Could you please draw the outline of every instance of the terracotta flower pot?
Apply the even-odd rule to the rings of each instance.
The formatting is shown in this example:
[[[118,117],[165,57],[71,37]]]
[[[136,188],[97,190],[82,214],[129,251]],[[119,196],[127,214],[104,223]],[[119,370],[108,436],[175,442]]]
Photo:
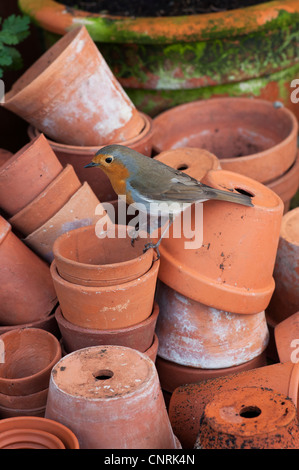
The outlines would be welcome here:
[[[23,324],[0,326],[0,335],[9,331],[20,328],[37,328],[42,329],[49,332],[55,336],[60,338],[60,333],[55,316],[55,307],[54,310],[50,315],[39,320]]]
[[[199,449],[297,449],[299,444],[299,425],[295,405],[286,395],[259,387],[244,387],[221,392],[215,396],[206,406],[201,420],[199,432],[194,448]]]
[[[294,114],[289,110],[283,107],[276,107],[269,101],[245,98],[214,98],[210,100],[200,100],[175,107],[162,113],[154,119],[154,128],[153,147],[156,152],[179,147],[198,147],[207,149],[219,158],[222,169],[242,174],[264,183],[276,179],[288,170],[294,162],[297,154],[297,143],[298,123]]]
[[[103,171],[91,171],[83,166],[88,164],[101,146],[77,146],[73,143],[72,145],[67,145],[60,142],[51,140],[48,137],[48,142],[58,159],[62,165],[71,164],[74,168],[77,175],[82,183],[87,181],[101,202],[114,200],[117,197],[107,176]],[[152,150],[152,144],[153,128],[152,119],[144,113],[140,113],[143,124],[142,128],[136,136],[124,141],[115,142],[128,147],[150,157]],[[35,127],[29,126],[28,131],[29,138],[32,139],[41,134]]]
[[[46,432],[39,430],[25,429],[17,429],[15,430],[5,431],[1,433],[0,442],[0,448],[3,449],[65,449],[65,447],[61,441],[57,437]]]
[[[216,369],[204,369],[196,367],[186,366],[161,358],[158,353],[156,360],[156,365],[162,389],[167,392],[173,393],[176,388],[184,384],[192,384],[198,382],[207,380],[212,378],[230,375],[260,367],[265,366],[267,363],[266,353],[263,353],[247,362],[239,365],[226,368]]]
[[[17,396],[13,395],[7,395],[0,392],[0,407],[10,408],[14,410],[19,409],[23,411],[39,408],[46,407],[46,404],[48,392],[48,388],[28,395],[21,395]]]
[[[219,369],[231,367],[248,362],[261,354],[267,347],[269,335],[264,312],[250,315],[236,314],[212,308],[181,295],[163,283],[159,283],[155,300],[159,303],[160,312],[157,323],[156,332],[159,339],[159,357],[182,365],[207,369]]]
[[[46,186],[54,180],[62,170],[62,166],[58,159],[43,135],[40,135],[22,148],[0,167],[0,206],[9,216],[13,216],[22,209],[44,190]]]
[[[38,59],[14,84],[11,90],[6,94],[3,106],[21,117],[51,138],[60,142],[73,145],[103,145],[113,142],[127,140],[138,135],[144,125],[139,113],[114,76],[100,52],[97,48],[84,26],[79,26],[68,33]]]
[[[45,415],[46,406],[38,407],[40,408],[26,409],[20,408],[20,409],[4,407],[5,406],[0,406],[0,418],[1,420],[9,418],[22,417],[20,416],[35,417],[39,417],[43,418]]]
[[[24,329],[16,329],[12,331],[4,333],[0,337],[4,344],[4,362],[0,364],[0,393],[11,395],[28,395],[45,389],[48,387],[51,369],[58,362],[61,357],[61,349],[58,339],[50,333],[44,330],[33,328],[26,328]]]
[[[51,263],[51,273],[63,316],[70,322],[82,327],[101,330],[106,329],[116,329],[128,327],[141,322],[150,316],[153,308],[154,297],[159,267],[159,261],[154,262],[150,270],[140,277],[131,281],[110,286],[98,287],[88,287],[71,283],[65,280],[58,274],[55,261]]]
[[[0,280],[1,285],[0,300],[0,325],[5,326],[16,325],[41,320],[45,320],[57,303],[57,299],[55,291],[48,266],[19,239],[11,230],[11,225],[2,217],[0,217],[0,257],[1,261]]]
[[[81,449],[174,449],[178,447],[172,431],[154,363],[144,354],[130,348],[109,345],[81,349],[65,356],[52,370],[46,411],[46,418],[57,420],[71,429],[77,435]]]
[[[281,176],[275,180],[267,184],[268,188],[277,193],[284,203],[284,213],[288,212],[290,205],[291,200],[297,192],[299,188],[299,151],[295,162],[289,170]]]
[[[201,246],[189,247],[185,249],[185,242],[190,241],[183,236],[179,238],[173,237],[171,229],[169,236],[162,241],[160,249],[161,259],[159,280],[183,295],[211,307],[233,313],[244,314],[258,313],[264,310],[268,305],[274,289],[273,271],[283,210],[283,204],[280,198],[272,191],[259,182],[238,174],[222,170],[210,170],[201,182],[218,189],[234,190],[252,195],[253,208],[222,201],[207,201],[203,203],[203,238]],[[195,204],[184,211],[183,218],[189,216],[194,228]]]
[[[283,216],[277,253],[274,271],[275,289],[269,305],[267,311],[272,320],[278,323],[299,310],[299,207],[288,212]]]
[[[26,236],[33,232],[43,225],[61,209],[81,186],[81,184],[72,166],[68,164],[51,183],[36,197],[27,205],[13,216],[9,221],[13,227]]]
[[[298,311],[277,324],[274,329],[274,334],[276,346],[280,362],[282,363],[290,361],[295,362],[299,362],[299,311]]]
[[[254,368],[224,376],[220,376],[192,383],[185,382],[175,389],[172,394],[169,405],[169,416],[174,431],[181,443],[183,448],[193,448],[197,436],[199,431],[200,421],[206,405],[221,392],[237,388],[242,388],[254,386],[261,387],[265,389],[272,389],[279,393],[289,396],[298,408],[299,365],[289,362],[283,364],[279,363],[262,367]]]
[[[131,238],[128,232],[129,227],[125,226],[116,226],[112,225],[107,231],[107,236],[104,238],[98,238],[95,225],[91,225],[73,230],[64,234],[57,238],[53,246],[53,252],[57,270],[60,276],[71,283],[94,287],[108,286],[131,281],[145,274],[150,268],[153,262],[153,248],[143,253],[145,241],[142,237],[134,241],[134,247],[131,243]]]
[[[52,249],[55,241],[58,237],[64,233],[79,227],[91,225],[99,218],[95,215],[97,207],[100,203],[98,199],[88,184],[89,183],[84,183],[71,197],[61,209],[56,212],[53,216],[37,229],[25,238],[24,242],[42,258],[48,262],[51,262],[54,258]]]
[[[37,431],[41,433],[46,433],[53,438],[59,439],[65,449],[79,449],[79,444],[77,438],[72,431],[65,426],[60,423],[56,421],[44,418],[30,417],[19,417],[15,418],[3,419],[0,422],[0,436],[10,431],[13,432],[20,431],[25,432],[26,430],[30,432],[33,431]],[[13,444],[16,445],[18,441]],[[24,448],[23,446],[18,448]],[[30,446],[29,448],[34,448]],[[12,441],[10,444],[12,445]]]
[[[220,160],[213,154],[204,149],[188,147],[183,147],[163,151],[153,158],[171,167],[184,172],[185,173],[200,181],[207,172],[207,171],[221,169]]]
[[[158,303],[154,303],[154,307],[150,316],[144,320],[132,326],[117,329],[107,329],[103,330],[87,328],[83,328],[70,322],[64,318],[60,308],[56,309],[55,317],[59,327],[63,341],[63,344],[66,352],[69,353],[83,348],[108,344],[130,347],[139,351],[144,352],[152,346],[156,323],[159,313]]]
[[[152,345],[143,353],[146,355],[155,363],[157,355],[159,344],[159,340],[157,335],[155,333],[154,335]]]

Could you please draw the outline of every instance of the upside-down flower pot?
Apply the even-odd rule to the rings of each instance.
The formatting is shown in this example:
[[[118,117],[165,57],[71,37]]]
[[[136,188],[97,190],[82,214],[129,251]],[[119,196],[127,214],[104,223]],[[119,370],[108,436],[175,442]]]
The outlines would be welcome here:
[[[106,345],[86,348],[73,352],[62,358],[52,370],[46,412],[46,418],[57,420],[72,430],[76,435],[82,449],[178,449],[178,444],[172,431],[154,363],[144,354],[130,348]]]
[[[201,182],[218,189],[250,194],[253,207],[221,201],[207,201],[203,203],[203,218],[196,230],[203,230],[201,246],[185,247],[185,243],[190,241],[184,237],[173,237],[171,229],[169,236],[162,241],[160,249],[161,259],[159,278],[162,282],[183,295],[211,307],[233,313],[246,314],[259,313],[267,307],[274,290],[273,273],[283,209],[283,204],[280,198],[263,184],[239,174],[222,170],[210,170]],[[190,216],[193,228],[195,225],[195,204],[185,210],[182,216],[182,227],[184,222],[184,217]]]
[[[297,144],[298,122],[295,115],[289,110],[283,107],[276,107],[269,101],[245,98],[215,98],[190,103],[173,108],[162,113],[154,119],[154,127],[153,148],[157,152],[185,146],[204,148],[216,155],[220,160],[222,169],[243,174],[256,180],[265,183],[277,178],[287,171],[294,162],[297,154]]]
[[[14,84],[11,90],[6,94],[3,106],[18,115],[54,140],[67,144],[76,145],[104,145],[112,142],[123,141],[138,135],[143,126],[143,122],[139,113],[114,76],[100,52],[97,48],[84,26],[79,26],[68,33],[38,59]]]
[[[174,431],[181,443],[183,448],[193,448],[200,426],[200,421],[206,405],[221,392],[237,388],[241,389],[250,386],[255,386],[264,388],[265,390],[272,389],[291,398],[298,410],[299,363],[295,364],[291,362],[288,362],[283,364],[279,363],[251,369],[237,373],[211,378],[207,380],[198,381],[198,383],[190,383],[186,382],[175,389],[171,396],[169,406],[169,416]]]
[[[87,328],[83,328],[68,321],[63,315],[60,308],[55,311],[55,317],[62,336],[64,348],[67,353],[80,349],[92,346],[96,346],[108,344],[129,347],[144,352],[150,348],[153,342],[156,324],[159,313],[159,308],[156,302],[150,316],[144,320],[134,325],[123,328],[116,328],[103,330]]]
[[[62,170],[62,166],[58,159],[43,135],[42,134],[23,147],[0,166],[0,206],[9,216],[13,216],[27,205],[53,181]]]
[[[268,314],[274,322],[278,323],[299,310],[299,208],[295,208],[284,215],[282,221],[279,242],[275,264],[274,272],[275,286],[274,292],[267,310]]]
[[[111,201],[115,199],[116,195],[106,174],[102,171],[91,171],[83,166],[88,164],[96,153],[103,145],[91,146],[83,146],[72,144],[69,145],[47,138],[49,144],[62,165],[71,164],[74,168],[77,175],[82,183],[87,181],[97,196],[102,201]],[[144,113],[139,113],[143,124],[140,132],[133,137],[122,141],[114,142],[128,147],[150,157],[152,150],[152,144],[153,128],[152,119]],[[35,128],[29,125],[28,134],[31,140],[37,137],[41,133]]]
[[[183,147],[179,148],[173,149],[163,151],[153,158],[177,170],[183,171],[184,173],[188,174],[199,181],[204,177],[207,172],[213,169],[215,170],[221,168],[219,159],[213,154],[202,148],[190,147]]]
[[[156,296],[156,300],[159,305],[160,311],[156,328],[156,333],[159,339],[159,357],[182,365],[207,369],[219,369],[232,367],[248,362],[261,354],[267,347],[269,335],[264,312],[250,315],[236,314],[212,308],[181,295],[163,283],[159,283]]]
[[[0,449],[7,449],[79,449],[79,443],[77,438],[71,430],[57,421],[44,418],[30,417],[19,417],[15,418],[2,419],[0,422]]]
[[[149,317],[152,312],[156,285],[159,267],[159,260],[153,263],[151,267],[146,273],[139,277],[130,281],[109,286],[97,287],[91,287],[72,283],[63,279],[58,273],[55,261],[51,263],[51,273],[63,316],[70,322],[83,328],[100,329],[124,328],[139,323]]]
[[[61,359],[61,348],[58,339],[53,335],[45,330],[33,328],[27,328],[23,329],[18,329],[2,334],[0,338],[4,344],[4,361],[0,365],[0,393],[11,395],[28,395],[48,388],[51,369]]]
[[[51,183],[28,204],[21,210],[8,220],[12,226],[25,236],[26,236],[35,231],[57,213],[68,201],[81,186],[81,184],[72,166],[68,164]]]
[[[267,363],[266,353],[264,352],[247,362],[238,365],[225,368],[215,369],[205,369],[197,367],[187,366],[171,361],[169,361],[161,357],[157,353],[156,366],[163,391],[172,394],[176,388],[184,384],[191,384],[217,377],[221,377],[265,366]]]
[[[131,227],[112,225],[107,229],[105,238],[99,238],[96,225],[89,226],[76,229],[66,233],[57,238],[53,246],[53,253],[58,273],[64,279],[72,283],[93,287],[106,286],[118,284],[131,281],[145,274],[152,267],[154,253],[152,248],[143,253],[144,246],[145,242],[144,238],[139,238],[134,241],[134,246],[132,246],[132,240],[128,232]]]
[[[282,363],[290,361],[295,362],[299,362],[299,311],[298,311],[277,324],[274,329],[274,334],[275,342],[279,360]]]
[[[199,449],[298,449],[299,443],[299,425],[295,404],[285,395],[272,390],[258,387],[244,387],[221,392],[215,396],[206,406],[201,420],[199,432],[194,448]]]
[[[62,208],[58,210],[55,214],[42,225],[24,239],[24,242],[42,258],[49,263],[53,260],[53,244],[58,237],[64,233],[79,227],[86,226],[93,224],[99,217],[96,216],[96,208],[99,206],[100,202],[88,184],[84,183],[71,197]]]
[[[141,6],[141,17],[133,13],[140,2],[130,5],[129,15],[125,13],[126,4],[118,3],[116,11],[114,5],[107,11],[96,13],[89,13],[81,1],[80,9],[68,8],[63,2],[51,0],[19,0],[20,7],[40,28],[47,47],[64,34],[78,24],[85,24],[111,68],[138,108],[143,108],[155,115],[160,111],[179,104],[198,99],[205,99],[211,96],[244,96],[257,97],[262,95],[266,99],[282,101],[298,113],[298,106],[290,100],[290,83],[299,73],[296,37],[299,9],[297,0],[272,1],[245,7],[236,3],[226,3],[224,11],[210,9],[194,13],[176,8],[175,12],[161,14],[161,4],[156,4],[160,15],[156,16],[151,12],[152,2],[145,2],[146,9],[151,9],[148,18]],[[166,6],[172,8],[174,4],[166,2]],[[175,2],[174,7],[180,7],[180,3]],[[214,4],[208,3],[203,8],[209,7]]]
[[[11,225],[2,217],[0,217],[0,257],[1,261],[0,280],[1,285],[0,298],[0,325],[4,326],[17,325],[46,319],[52,311],[57,303],[57,299],[53,283],[48,265],[27,247],[11,230]]]

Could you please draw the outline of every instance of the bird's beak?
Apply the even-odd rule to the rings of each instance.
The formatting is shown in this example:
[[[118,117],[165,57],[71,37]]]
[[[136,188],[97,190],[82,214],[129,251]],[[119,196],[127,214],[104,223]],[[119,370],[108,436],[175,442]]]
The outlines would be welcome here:
[[[84,166],[84,168],[89,168],[93,167],[98,166],[98,164],[93,162],[90,162],[90,163]]]

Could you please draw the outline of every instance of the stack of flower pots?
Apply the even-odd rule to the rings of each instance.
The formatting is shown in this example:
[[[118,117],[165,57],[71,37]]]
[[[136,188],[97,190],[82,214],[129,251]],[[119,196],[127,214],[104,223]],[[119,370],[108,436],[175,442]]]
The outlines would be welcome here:
[[[55,320],[54,313],[57,303],[57,298],[50,272],[49,266],[42,260],[31,250],[12,232],[12,228],[8,221],[0,216],[0,257],[1,261],[0,280],[0,334],[21,326],[32,326],[45,329],[54,333],[57,332],[57,325]]]
[[[45,418],[57,421],[66,426],[77,436],[81,449],[177,449],[181,447],[172,430],[167,412],[154,362],[147,355],[128,347],[112,345],[104,345],[84,348],[66,355],[54,367],[51,374]]]
[[[110,143],[119,143],[135,149],[147,155],[151,155],[152,121],[150,117],[138,111],[116,79],[84,26],[76,28],[69,32],[39,58],[14,84],[12,88],[5,96],[3,106],[21,117],[30,124],[29,135],[32,140],[43,132],[63,167],[71,163],[82,184],[85,180],[101,201],[115,200],[116,196],[108,179],[103,172],[91,172],[83,168],[99,148]]]
[[[157,153],[167,150],[186,146],[203,148],[215,154],[220,160],[222,169],[239,173],[256,180],[266,185],[280,196],[284,203],[285,212],[289,209],[290,201],[299,188],[299,161],[297,145],[298,123],[296,116],[291,111],[280,104],[258,99],[242,98],[214,98],[206,100],[202,100],[178,106],[166,111],[154,118],[153,150]]]
[[[80,181],[71,165],[62,166],[43,134],[41,134],[26,145],[4,163],[0,168],[1,187],[0,192],[0,204],[3,211],[8,215],[10,224],[24,239],[24,242],[42,258],[48,262],[53,260],[52,246],[57,236],[71,229],[92,223],[95,219],[95,210],[100,202],[88,184]]]
[[[63,347],[66,354],[85,347],[110,344],[130,347],[146,353],[155,361],[158,344],[155,332],[155,327],[159,312],[158,306],[154,301],[155,291],[160,260],[155,260],[153,248],[143,253],[145,238],[136,239],[133,246],[128,226],[116,226],[111,224],[105,233],[105,237],[100,238],[97,225],[75,229],[57,238],[53,246],[54,260],[51,266],[51,272],[60,307],[56,312],[56,319],[61,332]]]
[[[266,365],[265,351],[270,337],[264,312],[274,291],[273,272],[283,211],[283,203],[276,193],[257,181],[237,173],[219,169],[211,169],[203,172],[202,177],[197,179],[214,188],[246,194],[251,197],[252,207],[221,201],[208,201],[203,203],[201,226],[196,225],[196,212],[194,204],[183,212],[181,227],[188,216],[197,231],[202,230],[202,243],[198,246],[185,248],[189,238],[184,234],[178,238],[174,236],[174,231],[170,230],[169,237],[165,238],[160,246],[161,260],[159,275],[159,282],[156,299],[160,309],[156,330],[159,341],[158,355],[156,363],[162,387],[167,398],[180,385],[223,375],[230,374]],[[168,164],[178,168],[176,158],[171,165],[171,150],[166,153]],[[163,161],[163,152],[155,158]],[[198,164],[200,169],[200,158]]]
[[[18,416],[38,416],[43,417],[45,413],[49,385],[50,373],[55,364],[61,359],[61,347],[57,338],[49,332],[38,328],[17,328],[1,335],[0,339],[2,347],[2,352],[0,364],[0,419]]]

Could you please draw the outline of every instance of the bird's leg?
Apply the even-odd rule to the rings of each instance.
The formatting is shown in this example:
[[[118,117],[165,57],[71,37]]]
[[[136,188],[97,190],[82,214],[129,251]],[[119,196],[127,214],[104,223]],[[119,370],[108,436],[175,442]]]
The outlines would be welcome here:
[[[173,218],[174,219],[172,214],[169,214],[169,222],[165,229],[162,233],[159,240],[154,244],[153,242],[147,243],[144,247],[143,252],[145,253],[148,249],[152,248],[156,250],[157,257],[156,261],[157,260],[160,258],[159,246],[163,238],[169,229],[173,222]]]
[[[131,246],[134,247],[135,240],[138,238],[139,224],[139,222],[137,222],[137,224],[135,226],[135,230],[133,236],[131,238]]]

